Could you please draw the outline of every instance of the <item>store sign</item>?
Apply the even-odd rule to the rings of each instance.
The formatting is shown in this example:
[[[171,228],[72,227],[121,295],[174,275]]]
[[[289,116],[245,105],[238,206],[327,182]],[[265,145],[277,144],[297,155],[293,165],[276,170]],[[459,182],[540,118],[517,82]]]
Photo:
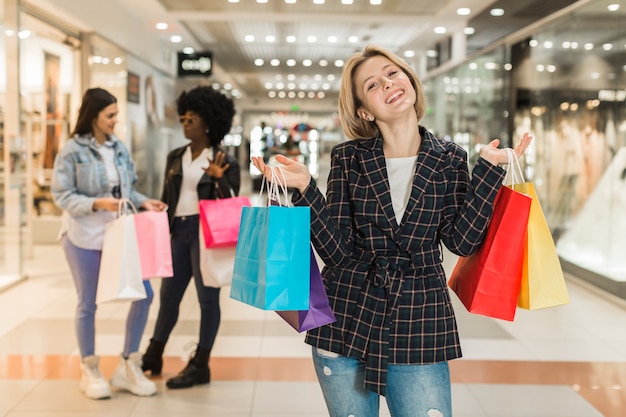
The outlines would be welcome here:
[[[210,76],[212,73],[212,52],[201,52],[190,54],[179,52],[178,55],[178,77],[195,76]]]
[[[602,101],[609,102],[621,102],[626,100],[626,90],[600,90],[598,94],[598,99]]]

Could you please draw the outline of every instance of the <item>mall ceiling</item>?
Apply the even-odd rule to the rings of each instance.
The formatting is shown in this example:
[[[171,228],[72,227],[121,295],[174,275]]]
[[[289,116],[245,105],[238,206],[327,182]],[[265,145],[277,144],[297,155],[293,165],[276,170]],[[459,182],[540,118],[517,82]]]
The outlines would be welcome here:
[[[264,102],[273,94],[294,95],[300,102],[319,101],[320,91],[328,102],[336,102],[341,68],[335,65],[336,61],[343,60],[370,43],[378,44],[401,54],[411,50],[414,55],[405,57],[419,72],[424,70],[419,60],[440,46],[445,46],[451,35],[471,26],[476,31],[467,37],[467,50],[472,53],[577,1],[570,0],[381,0],[379,6],[368,0],[238,0],[80,0],[31,0],[27,2],[50,15],[58,16],[81,31],[96,31],[113,42],[152,62],[159,60],[149,57],[170,47],[175,51],[189,45],[197,51],[212,51],[214,60],[214,74],[208,82],[228,83],[233,93],[250,104]],[[504,15],[496,18],[489,13],[493,7],[504,9]],[[158,31],[153,27],[159,20],[169,24],[166,30]],[[472,12],[466,16],[458,16],[457,9],[468,7]],[[183,36],[180,43],[172,44],[169,39],[173,35]],[[434,33],[437,27],[446,27],[446,34]]]

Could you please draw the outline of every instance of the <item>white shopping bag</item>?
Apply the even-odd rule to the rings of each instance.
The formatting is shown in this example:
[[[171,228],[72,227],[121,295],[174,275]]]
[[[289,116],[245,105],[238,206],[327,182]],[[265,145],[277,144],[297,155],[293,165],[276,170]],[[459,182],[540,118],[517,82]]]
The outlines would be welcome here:
[[[129,202],[121,200],[117,218],[106,225],[103,244],[96,299],[96,304],[119,301],[132,301],[147,298],[143,282],[134,219],[134,212],[129,213],[122,213],[122,208]]]
[[[199,240],[200,262],[200,269],[204,285],[210,287],[218,288],[231,284],[232,280],[235,259],[236,247],[206,248],[202,230],[202,227],[199,227]]]

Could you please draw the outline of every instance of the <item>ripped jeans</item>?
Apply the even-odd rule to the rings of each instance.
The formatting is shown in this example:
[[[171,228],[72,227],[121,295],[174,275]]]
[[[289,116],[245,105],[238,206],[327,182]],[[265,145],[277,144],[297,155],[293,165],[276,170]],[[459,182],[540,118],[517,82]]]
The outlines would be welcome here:
[[[392,417],[452,417],[450,373],[448,362],[429,365],[388,365],[386,400]],[[358,360],[313,348],[313,363],[326,403],[330,417],[379,417],[380,395],[363,388],[365,365]]]

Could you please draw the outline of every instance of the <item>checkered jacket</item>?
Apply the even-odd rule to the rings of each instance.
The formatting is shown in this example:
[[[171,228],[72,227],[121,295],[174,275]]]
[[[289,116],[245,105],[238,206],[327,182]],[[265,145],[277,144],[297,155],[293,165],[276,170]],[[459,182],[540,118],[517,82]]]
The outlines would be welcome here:
[[[314,180],[303,194],[294,193],[293,204],[311,206],[311,238],[315,248],[325,264],[322,273],[330,303],[337,318],[336,323],[308,331],[305,343],[346,356],[360,358],[366,365],[365,388],[385,395],[387,364],[430,364],[458,358],[461,354],[456,322],[451,304],[442,262],[441,243],[457,255],[466,256],[478,250],[492,214],[492,204],[504,177],[504,170],[480,158],[474,167],[470,179],[466,152],[456,144],[438,139],[421,126],[422,139],[408,204],[400,225],[395,219],[386,168],[382,137],[348,141],[333,147],[326,197],[316,188]]]

